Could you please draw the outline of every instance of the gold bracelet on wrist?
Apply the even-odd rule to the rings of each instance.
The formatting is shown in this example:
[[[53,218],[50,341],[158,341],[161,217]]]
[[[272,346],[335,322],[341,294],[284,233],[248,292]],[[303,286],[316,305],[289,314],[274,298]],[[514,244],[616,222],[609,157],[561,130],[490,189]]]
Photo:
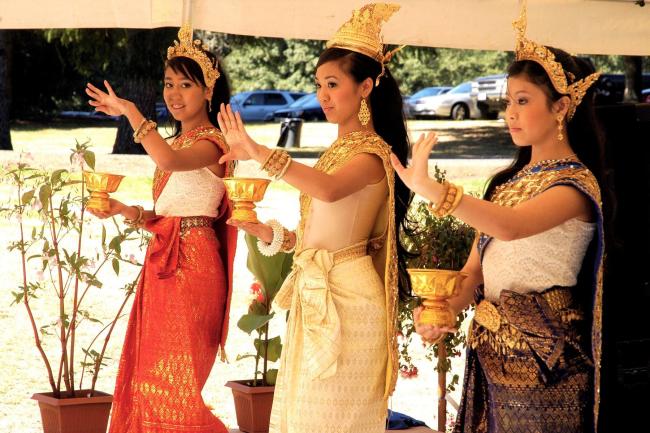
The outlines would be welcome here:
[[[133,219],[124,218],[124,222],[129,226],[135,228],[141,227],[144,221],[144,211],[143,207],[139,205],[136,205],[131,207],[135,207],[138,212],[137,217]]]
[[[292,238],[291,234],[292,232],[287,229],[283,227],[284,233],[283,243],[282,244],[280,249],[282,252],[289,253],[293,252],[295,249],[295,239],[292,246]]]
[[[138,135],[142,128],[145,124],[147,121],[147,120],[144,116],[142,120],[140,123],[137,128],[134,129],[133,137],[134,135],[134,137]]]
[[[437,216],[437,213],[441,206],[447,196],[450,186],[451,185],[447,182],[442,183],[443,191],[440,197],[440,198],[436,204],[429,202],[427,206],[428,210],[434,215]]]
[[[290,155],[288,155],[287,158],[286,162],[280,172],[275,176],[275,180],[280,180],[286,173],[290,165],[291,165],[292,159]]]
[[[146,120],[145,124],[134,133],[133,138],[134,142],[137,143],[141,143],[142,139],[144,139],[148,133],[155,129],[157,127],[157,123],[151,120]]]

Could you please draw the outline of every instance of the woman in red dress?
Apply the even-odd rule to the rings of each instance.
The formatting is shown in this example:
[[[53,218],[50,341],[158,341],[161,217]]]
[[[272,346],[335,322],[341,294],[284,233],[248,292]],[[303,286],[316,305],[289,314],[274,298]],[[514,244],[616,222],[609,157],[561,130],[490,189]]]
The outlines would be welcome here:
[[[223,351],[227,333],[229,307],[232,288],[232,268],[237,230],[225,224],[230,215],[230,208],[222,178],[232,174],[233,165],[219,164],[218,159],[228,151],[222,134],[216,127],[216,107],[229,99],[228,83],[214,56],[192,40],[192,29],[184,27],[179,32],[180,42],[169,48],[164,73],[164,100],[175,121],[175,134],[167,141],[157,133],[155,122],[146,119],[133,103],[117,96],[108,82],[104,82],[107,93],[89,83],[86,92],[91,98],[89,104],[108,115],[125,115],[133,127],[135,141],[140,142],[157,167],[153,184],[154,210],[144,210],[139,206],[128,206],[112,198],[110,211],[96,215],[103,218],[119,214],[130,224],[143,227],[152,233],[129,322],[118,372],[109,433],[220,433],[228,431],[224,425],[205,405],[201,393],[219,351]]]

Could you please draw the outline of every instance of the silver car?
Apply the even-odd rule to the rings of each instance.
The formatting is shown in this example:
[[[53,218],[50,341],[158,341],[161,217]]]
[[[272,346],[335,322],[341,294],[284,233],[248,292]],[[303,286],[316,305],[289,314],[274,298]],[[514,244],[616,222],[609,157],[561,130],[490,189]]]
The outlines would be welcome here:
[[[427,87],[418,91],[409,97],[404,99],[404,112],[407,117],[412,118],[421,118],[433,115],[427,112],[427,100],[431,97],[444,94],[449,91],[452,87],[442,86],[435,86],[433,87]]]
[[[449,118],[456,120],[475,119],[480,118],[480,112],[475,101],[470,97],[471,87],[471,82],[466,82],[456,86],[444,94],[426,98],[426,106],[422,109],[431,116]]]

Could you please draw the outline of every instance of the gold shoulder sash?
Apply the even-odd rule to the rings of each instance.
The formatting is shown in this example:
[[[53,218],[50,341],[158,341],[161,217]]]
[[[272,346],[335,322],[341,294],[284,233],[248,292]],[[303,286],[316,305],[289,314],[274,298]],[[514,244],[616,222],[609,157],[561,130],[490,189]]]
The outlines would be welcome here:
[[[398,288],[398,276],[396,234],[395,219],[395,174],[390,161],[391,150],[388,144],[374,132],[357,131],[346,135],[336,140],[317,162],[314,168],[325,173],[331,174],[336,172],[354,157],[362,153],[367,153],[379,156],[382,161],[388,182],[389,194],[389,205],[387,209],[387,225],[383,235],[375,239],[369,240],[371,245],[381,245],[373,255],[373,262],[384,282],[387,313],[386,331],[387,335],[388,361],[386,375],[385,399],[394,391],[397,379],[398,363],[396,328]],[[311,197],[306,194],[300,194],[300,210],[301,216],[298,228],[296,232],[296,249],[297,253],[301,250],[305,225],[308,218],[311,206]]]

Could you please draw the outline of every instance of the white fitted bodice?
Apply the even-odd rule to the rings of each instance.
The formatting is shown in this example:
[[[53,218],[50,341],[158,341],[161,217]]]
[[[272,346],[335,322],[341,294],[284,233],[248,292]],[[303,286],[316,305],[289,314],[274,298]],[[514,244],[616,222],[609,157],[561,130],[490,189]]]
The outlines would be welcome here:
[[[511,241],[501,241],[493,238],[484,251],[482,262],[485,292],[485,298],[490,301],[498,301],[501,290],[512,290],[520,293],[539,292],[554,286],[570,287],[575,285],[587,249],[593,237],[595,224],[581,221],[577,219],[571,219],[544,232],[524,238]]]
[[[220,204],[225,195],[225,187],[222,179],[216,175],[206,167],[190,171],[173,172],[155,204],[155,211],[157,215],[186,217],[191,216],[202,216],[217,217]]]

